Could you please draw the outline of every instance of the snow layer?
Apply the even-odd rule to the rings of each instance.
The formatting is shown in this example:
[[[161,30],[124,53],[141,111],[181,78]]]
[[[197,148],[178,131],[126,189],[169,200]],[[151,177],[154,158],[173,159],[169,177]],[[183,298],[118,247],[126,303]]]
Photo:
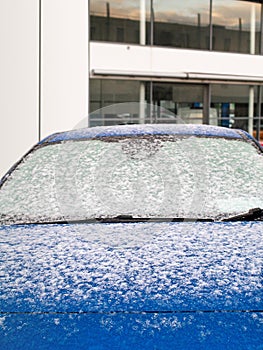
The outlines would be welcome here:
[[[262,310],[263,306],[262,294],[263,230],[263,223],[183,223],[100,224],[24,226],[19,227],[3,226],[0,230],[0,311],[18,312],[40,311],[99,312],[134,311],[217,310]]]
[[[108,126],[78,129],[52,135],[42,141],[42,143],[47,141],[50,142],[56,142],[66,140],[74,140],[98,137],[113,136],[127,136],[150,135],[183,135],[216,136],[240,139],[243,137],[234,129],[225,128],[216,126],[180,124],[145,124],[143,125],[128,125]]]
[[[73,220],[106,216],[131,215],[135,217],[157,217],[210,218],[214,219],[247,211],[252,208],[263,207],[263,157],[248,143],[235,140],[200,138],[191,137],[186,139],[175,138],[170,141],[157,138],[122,139],[115,142],[90,141],[68,142],[50,145],[37,150],[26,159],[2,186],[0,193],[0,223],[15,223],[56,221],[60,219]]]

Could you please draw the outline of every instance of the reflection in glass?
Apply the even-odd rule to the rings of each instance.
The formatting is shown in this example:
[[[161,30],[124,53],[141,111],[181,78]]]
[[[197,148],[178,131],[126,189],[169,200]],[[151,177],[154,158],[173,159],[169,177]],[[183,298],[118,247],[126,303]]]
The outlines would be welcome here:
[[[249,86],[241,85],[212,84],[211,89],[211,104],[214,109],[216,109],[218,115],[219,125],[227,127],[231,127],[248,131],[249,102]],[[254,101],[257,101],[257,89],[258,88],[254,87]],[[254,121],[256,124],[256,119],[255,117],[256,111],[254,111]],[[257,127],[255,123],[254,129]]]
[[[158,122],[158,108],[165,108],[170,111],[176,115],[176,121],[174,122],[181,123],[203,124],[203,101],[204,89],[203,85],[184,84],[168,83],[153,83],[153,103],[156,107],[156,118]]]
[[[148,1],[135,0],[131,1],[125,0],[111,0],[107,1],[95,0],[90,0],[90,39],[92,40],[116,42],[135,43],[139,44],[143,41],[141,37],[142,25],[149,27],[149,23],[147,23],[147,16],[149,20],[150,15],[146,16],[148,12],[147,7]],[[145,19],[140,18],[142,11],[145,11]]]
[[[213,50],[222,51],[246,53],[257,54],[259,53],[260,30],[260,17],[261,5],[252,2],[231,0],[232,1],[218,0],[213,0],[212,22],[213,24]]]
[[[152,106],[145,111],[145,118],[144,122],[149,123],[186,123],[203,124],[203,106],[204,86],[200,84],[156,83],[152,83],[146,82],[146,93],[145,98],[146,102]],[[90,82],[90,112],[92,116],[90,120],[90,126],[139,123],[139,118],[138,111],[128,115],[120,114],[113,109],[107,109],[108,112],[101,115],[94,112],[105,107],[121,103],[140,102],[140,81],[91,79]]]
[[[140,81],[114,80],[108,80],[90,79],[90,113],[94,112],[104,107],[120,103],[129,102],[140,102]],[[103,114],[103,117],[99,114],[93,113],[90,122],[90,126],[105,125],[110,125],[127,123],[127,118],[129,123],[129,117],[135,118],[138,124],[138,115],[136,116],[119,115],[119,114],[112,111],[109,113]]]
[[[260,38],[261,3],[252,1],[222,0],[187,0],[183,1],[159,0],[102,0],[90,0],[90,40],[131,43],[144,45],[146,44],[180,48],[187,48],[208,50],[212,49],[217,51],[259,54]],[[212,22],[210,24],[210,13]]]
[[[193,0],[177,1],[164,0],[162,1],[154,1],[153,6],[154,30],[154,44],[157,45],[179,47],[184,48],[209,49],[209,0],[191,1]]]
[[[209,109],[205,104],[204,96],[205,94],[205,85],[201,84],[164,83],[152,82],[144,82],[145,86],[145,99],[141,100],[140,91],[141,81],[127,80],[90,79],[90,88],[90,126],[105,125],[128,124],[141,123],[140,115],[141,113],[140,107],[141,102],[145,103],[144,118],[143,123],[181,123],[202,124],[204,120],[204,110]],[[253,100],[250,99],[250,94],[252,87],[248,85],[226,84],[211,84],[211,99],[209,124],[247,130],[256,137],[259,120],[258,103],[258,87],[254,85],[253,92]],[[126,105],[121,110],[115,106],[118,104]],[[134,107],[126,113],[124,108],[132,106]],[[102,110],[97,113],[98,109]],[[112,108],[104,108],[110,106]]]

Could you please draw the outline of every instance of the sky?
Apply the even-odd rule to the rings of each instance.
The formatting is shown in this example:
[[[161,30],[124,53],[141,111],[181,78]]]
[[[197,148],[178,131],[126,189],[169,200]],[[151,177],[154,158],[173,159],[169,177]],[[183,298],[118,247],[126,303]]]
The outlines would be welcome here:
[[[209,24],[209,0],[201,0],[197,2],[196,0],[173,1],[169,0],[154,0],[153,3],[155,19],[159,21],[179,23],[197,23],[197,16],[199,12],[201,16],[201,24]],[[242,20],[242,25],[245,27],[249,26],[251,13],[251,6],[255,6],[256,10],[256,18],[258,23],[260,19],[260,5],[247,2],[234,0],[230,1],[222,0],[214,0],[213,7],[213,21],[215,24],[230,27],[238,27],[240,17]],[[110,12],[111,16],[116,17],[135,19],[139,19],[140,9],[140,0],[108,0],[110,7]],[[103,0],[90,0],[90,5],[91,13],[106,15],[106,7],[107,1]],[[150,0],[146,0],[148,16],[149,18],[150,8]]]

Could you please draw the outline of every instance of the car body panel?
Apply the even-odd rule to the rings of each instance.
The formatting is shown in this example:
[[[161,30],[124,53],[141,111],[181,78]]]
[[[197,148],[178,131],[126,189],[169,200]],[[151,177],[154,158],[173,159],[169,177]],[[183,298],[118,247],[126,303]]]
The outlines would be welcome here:
[[[218,350],[227,349],[237,349],[241,350],[262,349],[262,324],[263,320],[262,313],[257,312],[249,313],[200,313],[156,313],[148,314],[144,313],[134,314],[129,313],[93,314],[82,313],[78,314],[19,314],[4,316],[0,316],[0,342],[1,350],[19,349],[35,350],[54,349],[58,350],[117,349],[127,350],[132,349],[143,349],[147,350],[158,349],[165,350],[178,349],[182,350],[189,349],[205,350],[210,349]]]
[[[262,291],[263,275],[263,222],[167,222],[149,222],[126,223],[40,224],[0,226],[0,349],[179,349],[263,349],[263,295]],[[231,138],[250,142],[262,152],[257,142],[242,131],[202,125],[167,125],[137,125],[84,129],[51,135],[35,147],[41,147],[46,144],[114,136],[159,135],[178,135]],[[19,163],[18,162],[0,182],[0,187]]]
[[[10,312],[77,312],[81,311],[94,312],[158,311],[259,310],[263,309],[262,280],[262,266],[263,250],[262,233],[263,223],[246,224],[232,223],[184,223],[144,223],[45,225],[18,226],[0,230],[1,246],[1,282],[0,291],[1,311]]]
[[[68,348],[81,349],[88,348],[105,349],[109,347],[119,349],[141,348],[148,349],[167,349],[176,343],[176,349],[213,348],[231,344],[230,348],[249,349],[260,348],[263,337],[263,320],[262,269],[263,247],[262,233],[263,223],[258,222],[252,223],[154,223],[41,225],[8,226],[0,228],[0,274],[1,278],[0,293],[0,339],[1,349],[8,349],[8,344],[19,341],[19,349],[24,342],[28,349],[41,348]]]

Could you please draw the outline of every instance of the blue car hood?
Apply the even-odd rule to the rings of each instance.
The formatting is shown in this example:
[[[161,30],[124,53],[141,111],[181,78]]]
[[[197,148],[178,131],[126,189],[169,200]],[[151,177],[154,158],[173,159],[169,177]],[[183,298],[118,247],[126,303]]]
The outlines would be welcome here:
[[[95,224],[73,225],[41,225],[18,227],[1,227],[0,235],[0,350],[26,349],[31,350],[54,350],[119,349],[124,350],[139,349],[150,350],[237,349],[241,350],[262,349],[263,329],[262,273],[263,250],[262,223],[182,223]]]
[[[230,311],[251,312],[263,309],[262,281],[263,243],[263,223],[193,223],[189,222],[175,223],[155,223],[40,225],[14,226],[3,226],[0,230],[0,312],[89,312],[157,312]]]

